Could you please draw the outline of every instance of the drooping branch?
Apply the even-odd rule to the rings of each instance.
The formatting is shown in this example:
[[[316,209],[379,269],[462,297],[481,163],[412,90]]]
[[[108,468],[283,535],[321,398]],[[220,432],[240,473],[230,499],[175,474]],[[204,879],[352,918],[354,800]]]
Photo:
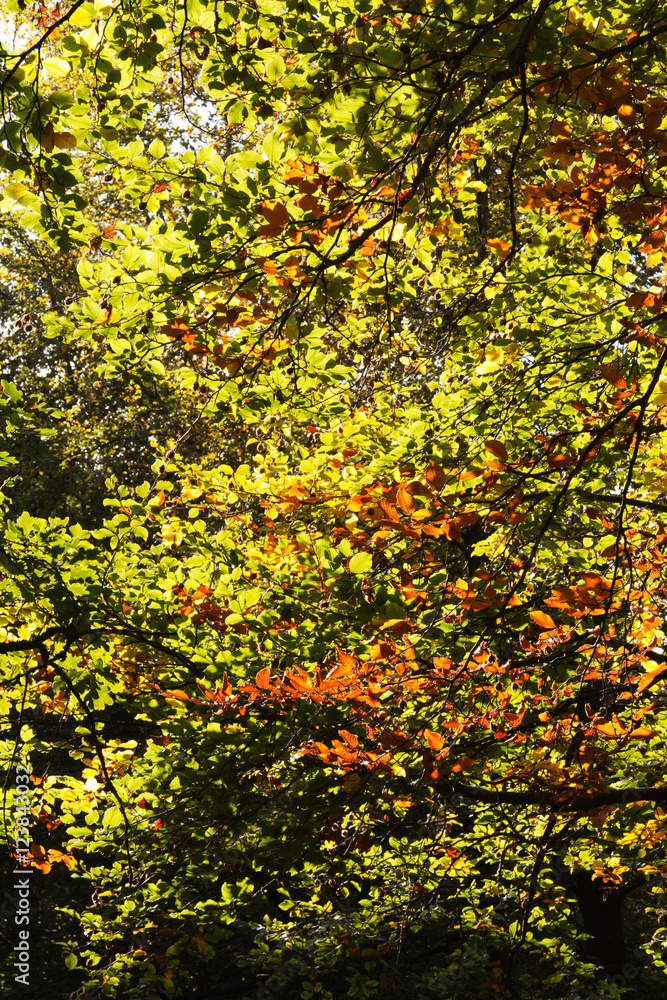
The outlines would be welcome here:
[[[536,791],[511,791],[484,789],[460,782],[450,781],[447,786],[450,793],[478,802],[500,805],[534,805],[561,812],[589,812],[605,806],[615,805],[622,806],[643,801],[667,802],[667,785],[635,787],[596,793],[592,795],[577,793],[568,797],[562,793],[554,794]]]

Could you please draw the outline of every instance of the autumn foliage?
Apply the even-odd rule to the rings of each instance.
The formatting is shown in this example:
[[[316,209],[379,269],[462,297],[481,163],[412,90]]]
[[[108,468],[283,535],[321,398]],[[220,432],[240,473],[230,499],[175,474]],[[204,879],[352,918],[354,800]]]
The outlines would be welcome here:
[[[2,53],[2,282],[8,331],[0,345],[6,476],[0,525],[0,701],[6,721],[0,751],[6,776],[20,759],[31,768],[30,862],[43,904],[35,923],[34,982],[57,981],[64,997],[369,997],[530,1000],[664,996],[667,803],[665,609],[667,344],[663,333],[667,254],[666,13],[661,4],[372,2],[132,3],[32,7],[6,0],[18,47]],[[39,488],[44,440],[68,469],[84,426],[98,445],[80,449],[81,491],[71,485],[66,517],[54,516],[48,489]],[[126,428],[131,472],[103,445],[110,413]],[[6,871],[18,862],[10,790],[5,797]],[[103,499],[95,503],[82,475],[109,468]],[[22,316],[27,274],[41,308]],[[17,366],[16,351],[31,348],[31,366]],[[14,986],[9,962],[0,973],[6,992]]]

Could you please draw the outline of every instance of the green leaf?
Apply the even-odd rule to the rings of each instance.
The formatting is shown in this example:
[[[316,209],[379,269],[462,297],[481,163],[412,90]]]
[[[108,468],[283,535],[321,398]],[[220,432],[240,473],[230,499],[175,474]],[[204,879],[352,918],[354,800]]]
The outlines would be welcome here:
[[[270,82],[274,83],[281,79],[285,74],[286,70],[285,63],[282,57],[278,52],[271,55],[266,64],[266,77]]]
[[[159,139],[154,139],[148,147],[148,153],[156,159],[160,159],[166,155],[166,147],[163,141]]]
[[[373,562],[372,555],[367,552],[358,552],[349,560],[349,571],[357,575],[365,575],[371,571]]]
[[[279,136],[274,132],[267,136],[263,144],[263,149],[270,161],[275,162],[281,159],[284,153],[285,148],[284,144],[280,141]]]

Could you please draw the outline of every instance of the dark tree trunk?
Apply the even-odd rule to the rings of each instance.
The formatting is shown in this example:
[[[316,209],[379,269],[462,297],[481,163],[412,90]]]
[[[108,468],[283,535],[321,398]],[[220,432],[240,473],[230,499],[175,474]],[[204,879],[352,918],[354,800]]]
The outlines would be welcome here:
[[[586,944],[591,959],[603,967],[607,976],[615,976],[621,972],[626,962],[626,946],[624,936],[622,913],[623,894],[617,889],[605,887],[601,880],[595,880],[589,871],[575,871],[573,875],[576,895],[582,916],[585,932],[593,937]]]

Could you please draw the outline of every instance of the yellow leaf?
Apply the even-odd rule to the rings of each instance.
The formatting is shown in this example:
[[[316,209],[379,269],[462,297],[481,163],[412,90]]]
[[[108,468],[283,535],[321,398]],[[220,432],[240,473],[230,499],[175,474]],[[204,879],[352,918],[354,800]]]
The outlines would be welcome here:
[[[69,74],[71,69],[70,65],[65,59],[54,57],[48,57],[42,61],[42,66],[47,75],[57,79],[62,78]]]
[[[71,15],[68,16],[68,24],[78,27],[87,27],[91,24],[93,13],[92,6],[88,4],[75,10]]]
[[[19,182],[13,182],[6,185],[4,189],[4,194],[16,200],[20,199],[28,190],[27,186]]]

